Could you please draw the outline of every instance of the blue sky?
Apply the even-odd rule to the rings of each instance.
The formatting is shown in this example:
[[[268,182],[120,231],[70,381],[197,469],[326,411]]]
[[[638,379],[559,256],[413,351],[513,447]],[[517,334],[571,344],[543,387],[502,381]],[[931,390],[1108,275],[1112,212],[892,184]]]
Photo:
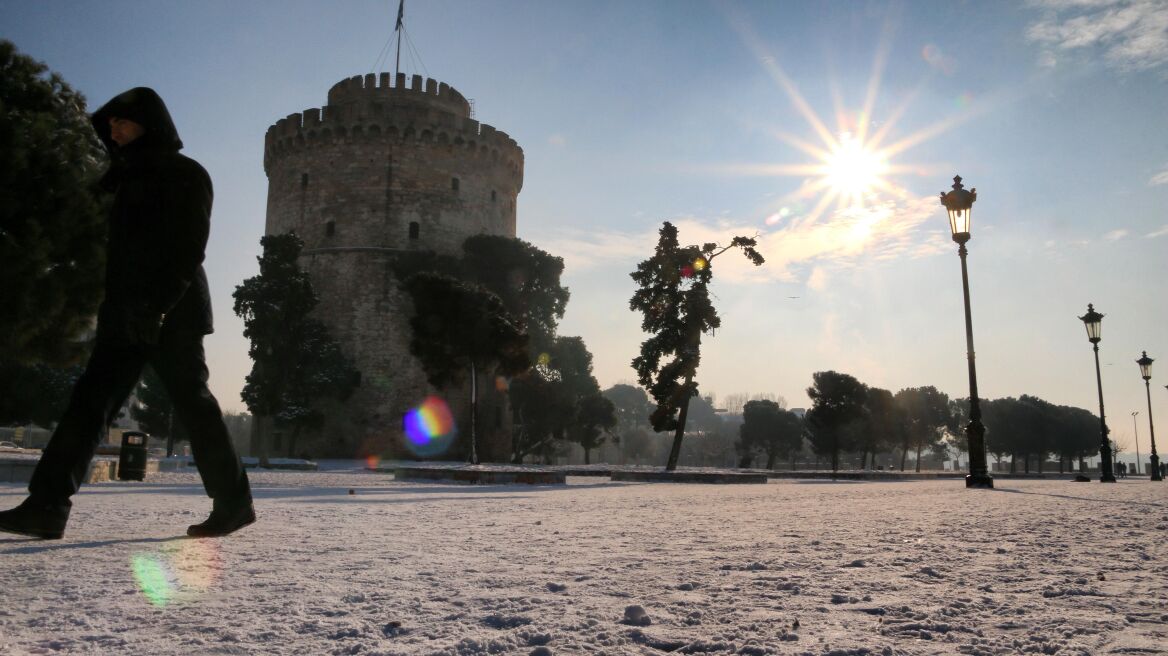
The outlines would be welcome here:
[[[1101,346],[1105,395],[1114,437],[1131,442],[1130,411],[1140,410],[1142,452],[1147,452],[1145,392],[1134,361],[1144,349],[1168,368],[1168,306],[1164,303],[1168,230],[1168,6],[1161,2],[1074,0],[1067,2],[910,2],[501,1],[414,0],[406,3],[406,27],[420,59],[403,54],[403,70],[446,81],[474,100],[477,118],[511,134],[526,152],[526,176],[518,207],[518,235],[565,259],[572,298],[560,332],[585,337],[602,386],[634,380],[629,364],[640,346],[639,318],[627,310],[634,264],[651,253],[661,220],[679,224],[683,242],[698,243],[757,233],[768,263],[757,270],[727,256],[715,262],[715,292],[724,327],[705,341],[699,379],[704,394],[775,393],[802,407],[812,372],[835,368],[887,389],[933,384],[953,396],[968,395],[959,263],[937,195],[959,172],[978,191],[969,261],[980,392],[988,398],[1028,394],[1097,411],[1092,355],[1079,316],[1091,301],[1106,315]],[[267,196],[261,156],[265,129],[285,115],[324,104],[327,89],[341,78],[371,72],[392,30],[395,1],[319,2],[53,2],[6,0],[0,4],[0,35],[60,73],[96,106],[127,87],[151,85],[167,100],[190,154],[209,168],[217,193],[207,267],[216,302],[217,332],[207,340],[213,388],[226,408],[243,409],[238,392],[250,365],[230,296],[235,285],[254,273]],[[817,159],[797,144],[825,147],[816,120],[834,141],[844,132],[882,137],[893,172],[856,207],[829,205],[816,214]],[[1168,422],[1168,369],[1160,368],[1152,382],[1153,411]]]

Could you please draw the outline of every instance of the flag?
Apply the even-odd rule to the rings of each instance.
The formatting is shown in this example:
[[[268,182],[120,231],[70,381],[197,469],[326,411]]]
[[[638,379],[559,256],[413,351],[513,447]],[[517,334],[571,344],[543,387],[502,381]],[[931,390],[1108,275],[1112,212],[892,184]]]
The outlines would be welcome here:
[[[395,31],[401,30],[403,25],[404,9],[404,0],[399,0],[399,8],[398,10]]]

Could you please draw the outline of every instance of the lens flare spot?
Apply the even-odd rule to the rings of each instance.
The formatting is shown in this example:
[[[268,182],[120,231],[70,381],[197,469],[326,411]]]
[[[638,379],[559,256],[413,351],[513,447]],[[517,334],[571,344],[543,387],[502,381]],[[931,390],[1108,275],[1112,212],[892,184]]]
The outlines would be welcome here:
[[[159,608],[168,604],[173,594],[174,588],[162,559],[154,554],[137,554],[132,557],[131,568],[139,588],[148,601]]]
[[[192,541],[183,541],[178,549],[170,552],[171,569],[180,587],[200,591],[208,589],[219,580],[222,570],[221,555],[213,542],[204,540],[194,540]]]
[[[550,355],[545,352],[539,354],[537,358],[537,364],[544,366],[548,366],[550,363]]]
[[[687,264],[682,266],[680,272],[682,277],[688,278],[692,278],[695,272],[692,264]]]
[[[162,607],[180,599],[187,599],[210,588],[220,579],[223,568],[222,558],[215,543],[210,540],[184,541],[177,545],[169,545],[156,552],[134,554],[131,558],[131,571],[140,590],[149,603],[157,607]]]
[[[436,396],[430,396],[418,407],[407,413],[405,420],[406,447],[416,456],[431,457],[445,453],[452,445],[457,432],[452,415],[445,401]]]
[[[366,469],[372,470],[376,470],[380,464],[381,458],[376,455],[371,454],[365,457]]]
[[[709,264],[705,257],[698,256],[693,263],[693,267],[695,271],[701,271],[707,268]]]
[[[510,381],[507,377],[501,376],[496,376],[495,381],[495,387],[498,392],[505,392],[509,389]]]

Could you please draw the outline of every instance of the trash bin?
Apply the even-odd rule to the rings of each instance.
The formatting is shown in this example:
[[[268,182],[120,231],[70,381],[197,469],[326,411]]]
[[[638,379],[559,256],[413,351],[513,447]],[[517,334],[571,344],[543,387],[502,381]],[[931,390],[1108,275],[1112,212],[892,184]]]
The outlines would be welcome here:
[[[141,481],[145,478],[147,457],[147,433],[133,431],[123,433],[118,465],[118,480],[136,480]]]

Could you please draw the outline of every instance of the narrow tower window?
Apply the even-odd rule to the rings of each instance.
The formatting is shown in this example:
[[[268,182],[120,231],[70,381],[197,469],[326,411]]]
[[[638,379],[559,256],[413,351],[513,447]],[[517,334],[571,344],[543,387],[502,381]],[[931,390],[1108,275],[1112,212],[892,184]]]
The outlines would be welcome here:
[[[335,235],[335,221],[328,221],[325,226],[326,236],[330,237]]]
[[[302,173],[300,184],[301,184],[301,189],[303,190],[307,188],[309,180],[309,176],[308,173]]]
[[[454,191],[458,191],[460,186],[460,180],[456,177],[452,177],[451,182],[451,189]]]
[[[408,235],[410,240],[415,240],[419,238],[420,228],[419,222],[410,222],[409,227],[409,231]]]
[[[496,190],[491,190],[491,200],[492,202],[496,201],[497,197],[497,193]]]

